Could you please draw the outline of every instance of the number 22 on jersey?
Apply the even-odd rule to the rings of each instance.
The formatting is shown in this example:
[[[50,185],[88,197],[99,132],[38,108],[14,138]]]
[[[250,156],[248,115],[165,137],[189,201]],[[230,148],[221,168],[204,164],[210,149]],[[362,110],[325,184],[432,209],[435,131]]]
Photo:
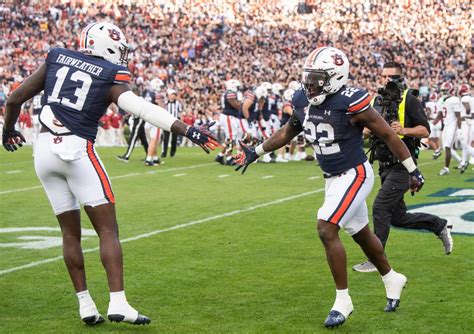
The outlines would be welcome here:
[[[334,129],[332,125],[328,123],[319,123],[316,127],[314,123],[308,121],[306,124],[306,130],[309,130],[309,135],[307,135],[312,143],[316,154],[321,155],[328,155],[337,153],[341,151],[338,143],[333,143],[335,137],[334,133]]]
[[[70,69],[68,66],[62,66],[56,73],[56,81],[52,93],[48,98],[48,103],[59,103],[65,106],[76,110],[81,111],[83,107],[92,82],[92,79],[90,75],[84,72],[78,70],[78,71],[73,72],[69,79],[74,82],[80,82],[83,84],[76,88],[74,94],[77,101],[73,102],[67,97],[59,97],[61,89],[65,81]]]

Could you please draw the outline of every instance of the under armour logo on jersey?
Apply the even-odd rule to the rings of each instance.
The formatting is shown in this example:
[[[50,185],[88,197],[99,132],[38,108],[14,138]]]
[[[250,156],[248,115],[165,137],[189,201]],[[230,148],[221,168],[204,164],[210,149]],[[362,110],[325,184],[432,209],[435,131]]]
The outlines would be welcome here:
[[[200,138],[200,136],[201,134],[197,132],[194,132],[192,135],[193,138],[199,140]]]
[[[54,137],[53,140],[54,144],[60,144],[62,142],[63,138],[59,136],[58,137]]]
[[[330,110],[324,110],[324,115],[326,115],[330,116],[331,112]]]

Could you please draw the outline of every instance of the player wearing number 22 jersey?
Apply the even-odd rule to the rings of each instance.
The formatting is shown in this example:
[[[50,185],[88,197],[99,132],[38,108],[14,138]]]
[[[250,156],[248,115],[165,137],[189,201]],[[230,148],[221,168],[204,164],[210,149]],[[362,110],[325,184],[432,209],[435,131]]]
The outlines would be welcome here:
[[[101,258],[107,273],[110,295],[110,301],[107,314],[110,321],[137,324],[146,324],[150,322],[149,318],[141,314],[129,304],[125,296],[123,280],[123,263],[115,211],[115,200],[110,180],[94,146],[99,120],[105,113],[110,103],[115,103],[122,109],[160,128],[185,136],[208,152],[218,146],[207,125],[197,128],[188,126],[171,115],[164,109],[134,94],[129,88],[130,74],[127,68],[128,43],[120,29],[111,23],[97,22],[89,25],[83,30],[79,38],[81,51],[54,48],[49,51],[45,62],[10,95],[7,102],[2,140],[3,146],[9,151],[15,151],[25,139],[14,127],[23,103],[44,90],[40,120],[42,128],[35,146],[35,170],[43,186],[60,225],[63,236],[64,259],[79,301],[79,313],[82,320],[90,326],[104,322],[87,288],[83,256],[81,247],[80,206],[84,207],[100,239]]]
[[[285,145],[303,129],[307,139],[312,143],[326,182],[324,204],[319,208],[317,216],[319,236],[323,244],[336,287],[336,299],[325,322],[325,327],[334,327],[344,323],[353,310],[353,305],[348,291],[346,257],[338,232],[342,228],[356,241],[378,269],[385,285],[387,298],[385,312],[393,311],[398,307],[402,289],[406,282],[406,277],[392,270],[384,254],[382,246],[378,239],[368,227],[368,212],[365,200],[372,189],[374,181],[373,171],[362,149],[362,131],[365,126],[385,141],[391,150],[410,172],[410,183],[412,191],[420,190],[424,181],[405,145],[378,113],[371,107],[369,94],[364,89],[347,87],[349,68],[349,62],[343,51],[330,47],[323,47],[312,51],[307,58],[303,69],[302,78],[303,89],[295,92],[292,101],[294,112],[287,124],[275,133],[263,143],[254,148],[243,146],[243,153],[236,157],[235,162],[244,170],[261,155],[275,150]]]

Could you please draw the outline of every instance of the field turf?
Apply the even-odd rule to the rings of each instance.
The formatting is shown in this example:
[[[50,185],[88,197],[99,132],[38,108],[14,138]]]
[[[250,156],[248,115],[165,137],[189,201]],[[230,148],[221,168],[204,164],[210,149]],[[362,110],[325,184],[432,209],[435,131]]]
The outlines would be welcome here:
[[[214,155],[207,156],[197,148],[179,148],[176,157],[155,168],[145,167],[140,159],[143,152],[138,148],[127,165],[114,158],[123,148],[98,148],[99,153],[111,177],[117,203],[117,212],[124,255],[126,291],[129,302],[153,320],[149,326],[141,327],[107,322],[97,327],[87,327],[79,320],[77,300],[63,262],[59,245],[44,249],[21,249],[22,243],[59,241],[60,232],[56,230],[31,230],[5,233],[5,228],[59,227],[34,171],[30,148],[26,147],[14,154],[0,151],[0,333],[326,333],[323,322],[334,301],[335,289],[315,227],[317,209],[322,204],[324,182],[319,168],[312,162],[291,162],[287,164],[257,164],[250,166],[244,176],[214,162]],[[377,273],[365,274],[353,272],[349,267],[364,260],[362,252],[345,232],[340,232],[348,255],[349,286],[355,309],[348,321],[335,331],[345,333],[471,333],[474,329],[474,238],[468,235],[456,234],[453,254],[445,256],[441,242],[433,234],[392,229],[386,252],[394,268],[408,276],[408,284],[403,294],[400,308],[393,314],[384,314],[385,296],[382,281]],[[424,152],[420,162],[427,183],[421,193],[406,197],[408,205],[438,202],[448,198],[428,196],[448,188],[473,189],[474,172],[470,169],[462,176],[455,170],[447,177],[437,177],[442,161],[432,161],[428,152]],[[89,289],[100,311],[105,315],[109,301],[105,273],[99,258],[97,236],[85,235],[83,240]],[[368,201],[369,211],[379,183],[379,178]],[[93,229],[88,219],[83,215],[82,228]]]

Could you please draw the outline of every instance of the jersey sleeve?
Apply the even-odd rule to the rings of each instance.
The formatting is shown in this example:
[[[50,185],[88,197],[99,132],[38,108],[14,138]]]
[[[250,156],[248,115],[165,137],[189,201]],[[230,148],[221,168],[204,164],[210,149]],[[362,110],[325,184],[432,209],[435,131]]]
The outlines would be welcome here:
[[[49,63],[54,63],[58,57],[59,51],[61,49],[57,48],[50,48],[46,57],[46,62]]]
[[[345,90],[350,93],[344,95],[348,97],[349,101],[348,102],[348,106],[346,114],[351,114],[349,115],[360,113],[370,108],[371,102],[371,97],[368,92],[362,89],[353,89],[352,91],[348,90]]]
[[[229,90],[226,93],[226,98],[229,99],[237,99],[237,92]]]
[[[120,69],[115,72],[114,81],[115,84],[119,84],[130,83],[131,79],[131,73],[127,70],[124,68],[125,69]]]

